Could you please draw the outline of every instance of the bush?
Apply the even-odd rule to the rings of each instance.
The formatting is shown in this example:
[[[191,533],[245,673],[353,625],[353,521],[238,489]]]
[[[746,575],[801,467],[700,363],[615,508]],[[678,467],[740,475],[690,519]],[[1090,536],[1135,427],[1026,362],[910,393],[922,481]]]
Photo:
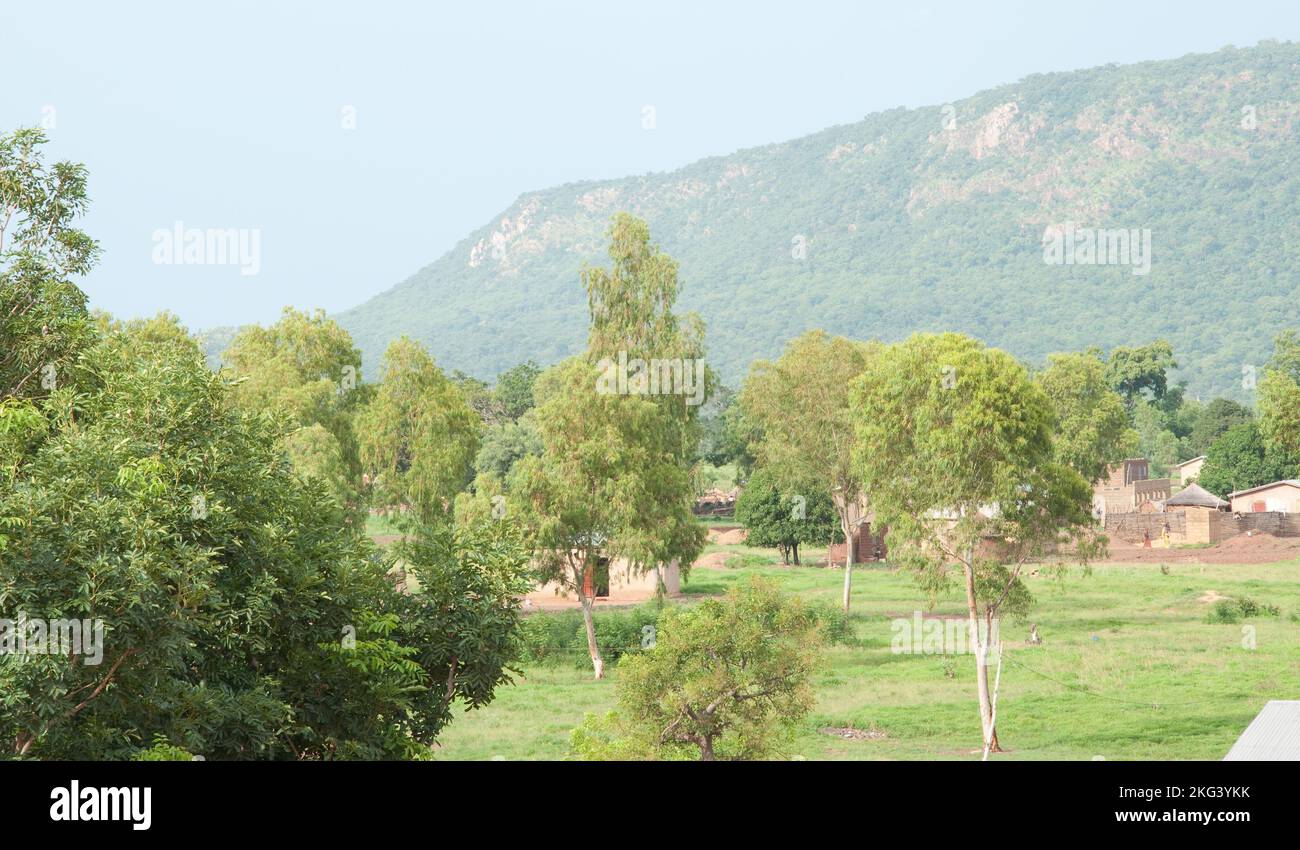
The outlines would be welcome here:
[[[857,642],[851,623],[849,614],[836,605],[824,603],[809,605],[809,611],[820,626],[820,634],[826,644],[833,645],[854,646]]]
[[[166,736],[160,735],[154,735],[153,744],[150,748],[140,750],[132,757],[132,761],[195,761],[195,756],[183,748],[170,743]]]
[[[581,612],[576,609],[558,612],[540,612],[526,617],[522,625],[521,636],[525,658],[534,662],[569,661],[579,668],[589,665],[588,650]],[[656,629],[662,609],[653,603],[633,609],[619,609],[597,612],[593,615],[597,640],[606,663],[612,665],[628,652],[639,652],[648,634],[645,630],[646,625]]]
[[[708,599],[694,606],[674,606],[664,610],[662,633],[654,649],[629,658],[616,683],[618,710],[601,718],[590,715],[571,738],[573,756],[584,760],[689,758],[750,760],[780,755],[793,731],[815,703],[811,678],[821,662],[819,625],[800,599],[781,596],[774,584],[752,576],[746,584],[732,588],[725,599]]]
[[[1257,602],[1247,597],[1233,600],[1220,600],[1214,607],[1207,618],[1207,622],[1214,624],[1235,624],[1241,620],[1262,616],[1277,616],[1281,613],[1279,607]]]

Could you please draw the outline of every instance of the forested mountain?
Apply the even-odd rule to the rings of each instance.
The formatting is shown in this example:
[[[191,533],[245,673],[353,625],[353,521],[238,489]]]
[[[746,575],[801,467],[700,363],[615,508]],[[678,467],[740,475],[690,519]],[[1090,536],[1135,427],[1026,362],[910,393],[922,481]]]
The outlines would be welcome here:
[[[548,364],[580,349],[586,338],[586,299],[578,277],[583,262],[603,262],[604,233],[614,212],[625,209],[648,221],[654,238],[681,263],[681,308],[697,310],[707,322],[709,359],[729,383],[737,382],[754,358],[774,356],[788,339],[813,326],[853,337],[895,340],[917,330],[962,330],[1038,364],[1048,352],[1169,339],[1193,395],[1247,397],[1241,367],[1266,361],[1277,329],[1300,322],[1300,44],[1267,44],[1172,60],[1035,76],[946,105],[886,111],[803,138],[706,159],[672,172],[562,186],[526,195],[406,281],[336,318],[356,338],[371,376],[389,340],[406,333],[424,343],[444,366],[487,378],[527,358]],[[1044,260],[1044,230],[1073,223],[1077,227],[1150,230],[1150,272],[1132,265],[1056,265]]]

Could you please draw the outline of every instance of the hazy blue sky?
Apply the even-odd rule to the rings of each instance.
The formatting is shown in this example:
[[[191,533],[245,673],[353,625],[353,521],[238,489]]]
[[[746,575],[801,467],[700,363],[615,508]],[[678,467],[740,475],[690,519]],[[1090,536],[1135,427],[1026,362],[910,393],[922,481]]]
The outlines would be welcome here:
[[[78,3],[5,1],[0,16],[6,82],[0,88],[0,128],[37,124],[53,116],[51,154],[89,165],[93,208],[85,226],[106,250],[102,263],[84,283],[94,304],[126,317],[173,309],[193,328],[272,320],[284,304],[342,310],[388,288],[438,256],[526,191],[569,181],[672,169],[699,158],[795,137],[890,107],[940,104],[1032,73],[1161,58],[1300,37],[1300,2],[890,2],[651,2],[299,3],[260,2]],[[245,277],[233,266],[156,265],[152,260],[154,231],[179,221],[200,228],[261,228],[261,272]],[[644,105],[656,107],[657,129],[642,129]],[[356,130],[343,129],[343,107],[355,107]]]

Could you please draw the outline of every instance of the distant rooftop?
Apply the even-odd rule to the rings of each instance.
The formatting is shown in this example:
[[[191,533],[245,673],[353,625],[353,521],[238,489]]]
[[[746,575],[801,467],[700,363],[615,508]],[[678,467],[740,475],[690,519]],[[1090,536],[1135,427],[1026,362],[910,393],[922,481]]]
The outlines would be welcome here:
[[[1229,496],[1232,497],[1251,493],[1260,490],[1282,485],[1289,485],[1295,487],[1300,488],[1300,479],[1285,479],[1230,493]]]
[[[1218,498],[1198,485],[1193,483],[1188,486],[1164,502],[1165,506],[1185,506],[1208,507],[1219,509],[1229,507],[1229,502]]]

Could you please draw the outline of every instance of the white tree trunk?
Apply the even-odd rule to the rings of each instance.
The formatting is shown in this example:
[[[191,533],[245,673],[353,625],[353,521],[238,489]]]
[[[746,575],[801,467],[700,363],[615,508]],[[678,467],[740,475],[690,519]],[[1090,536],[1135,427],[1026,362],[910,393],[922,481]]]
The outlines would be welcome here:
[[[981,639],[978,626],[979,616],[973,571],[974,567],[974,546],[968,552],[968,561],[963,565],[965,575],[970,641],[975,650],[977,673],[977,689],[981,721],[983,749],[987,752],[999,752],[1000,748],[998,744],[987,673],[990,634]]]
[[[596,639],[592,610],[592,600],[587,597],[584,588],[580,592],[585,630],[587,635],[588,647],[596,679],[603,679],[603,662]]]
[[[996,723],[997,703],[1000,686],[1000,677],[1002,666],[1003,647],[1000,638],[996,646],[997,658],[997,664],[992,694],[990,702],[990,719],[989,726],[993,731],[993,735],[986,734],[982,760],[987,761],[992,746],[996,740]],[[991,633],[992,628],[990,623],[989,629]]]
[[[845,556],[845,570],[842,601],[843,610],[847,613],[850,609],[854,541],[852,534],[852,525],[848,517],[847,510],[841,517],[842,530],[845,536],[846,551]]]

